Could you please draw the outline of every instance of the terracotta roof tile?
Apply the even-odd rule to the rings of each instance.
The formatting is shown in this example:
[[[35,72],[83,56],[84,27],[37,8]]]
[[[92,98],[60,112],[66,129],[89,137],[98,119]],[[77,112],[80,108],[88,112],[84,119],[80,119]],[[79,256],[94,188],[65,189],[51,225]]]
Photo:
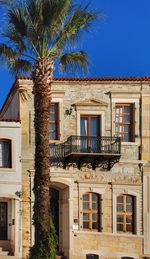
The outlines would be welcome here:
[[[107,77],[91,78],[71,78],[55,77],[53,79],[53,81],[150,81],[150,76],[146,76],[144,77]],[[32,77],[30,76],[17,76],[16,79],[28,80],[32,80]]]

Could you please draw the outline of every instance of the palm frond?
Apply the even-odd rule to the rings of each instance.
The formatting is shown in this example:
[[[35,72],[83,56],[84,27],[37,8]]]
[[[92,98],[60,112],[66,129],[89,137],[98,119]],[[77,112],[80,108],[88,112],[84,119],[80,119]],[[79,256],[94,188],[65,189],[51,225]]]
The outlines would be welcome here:
[[[19,58],[17,59],[13,59],[8,63],[8,67],[10,71],[13,75],[19,74],[23,74],[29,72],[31,72],[32,67],[32,63],[30,61],[23,59]]]
[[[15,59],[17,55],[17,54],[11,47],[6,44],[0,44],[0,55],[1,59],[8,60],[6,61],[13,59]]]
[[[1,44],[0,47],[0,58],[5,61],[9,69],[12,74],[17,74],[21,72],[25,73],[31,71],[32,65],[30,61],[28,60],[23,59],[20,57],[19,59],[19,53],[16,52],[10,47],[5,44]]]
[[[15,3],[15,0],[8,0],[10,1],[6,0],[0,0],[0,5],[3,6],[8,7]]]
[[[26,50],[26,45],[25,45],[23,40],[22,38],[13,27],[9,27],[9,29],[8,27],[4,33],[2,33],[2,34],[3,37],[7,38],[9,43],[12,44],[10,43],[14,44],[14,45],[18,50],[21,53]]]
[[[51,48],[48,53],[48,57],[51,59],[56,60],[54,59],[59,59],[61,57],[62,53],[62,49],[60,48],[56,48],[58,47],[54,48]]]
[[[92,22],[98,18],[98,16],[95,12],[91,11],[88,11],[88,6],[84,7],[78,6],[69,19],[66,23],[64,27],[62,28],[61,32],[54,45],[54,47],[58,46],[59,47],[65,46],[65,44],[67,44],[72,41],[72,42],[77,38],[78,41],[79,34],[86,29],[90,28]]]
[[[23,6],[19,4],[14,8],[13,9],[9,9],[8,14],[8,22],[7,26],[13,28],[13,30],[16,35],[20,35],[20,37],[25,41],[26,39],[26,44],[31,47],[32,45],[32,51],[36,53],[37,56],[39,56],[39,53],[37,49],[38,41],[38,36],[40,33],[36,30],[35,29],[35,24],[32,23],[32,20],[30,15],[27,9],[27,6],[25,5]],[[34,1],[36,0],[32,0]]]
[[[72,0],[37,0],[39,1],[33,0],[29,0],[26,6],[26,9],[28,13],[29,19],[28,26],[32,27],[31,28],[31,31],[35,31],[36,40],[38,36],[38,51],[43,55],[47,55],[47,51],[52,44],[52,41],[56,39],[56,36],[58,36],[60,31],[62,27],[66,16],[70,7]]]
[[[15,28],[13,29],[16,31],[23,37],[27,36],[27,22],[25,18],[23,7],[19,6],[14,7],[16,8],[10,9],[8,11],[8,25],[10,25]]]
[[[82,70],[82,72],[84,72],[88,70],[88,58],[87,54],[83,51],[74,51],[76,52],[65,53],[60,59],[60,70],[62,73],[66,73],[68,70],[70,73],[71,74],[76,71]]]
[[[43,19],[43,23],[44,27],[47,26],[49,34],[51,37],[55,37],[60,31],[66,17],[71,6],[72,0],[60,0],[62,1],[54,0],[44,0],[43,3],[42,7],[43,7],[42,11]]]

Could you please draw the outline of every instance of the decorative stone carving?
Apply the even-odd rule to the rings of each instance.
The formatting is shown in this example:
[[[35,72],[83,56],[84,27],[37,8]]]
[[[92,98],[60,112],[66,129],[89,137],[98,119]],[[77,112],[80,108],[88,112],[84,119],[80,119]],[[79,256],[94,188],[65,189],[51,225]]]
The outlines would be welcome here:
[[[108,103],[106,101],[102,100],[98,100],[91,98],[93,99],[86,98],[88,99],[80,100],[80,101],[73,104],[73,105],[78,106],[108,106]]]
[[[62,162],[51,162],[51,167],[60,168],[64,168],[64,163]]]
[[[101,183],[106,183],[110,182],[120,184],[140,184],[141,182],[141,177],[137,175],[128,175],[121,172],[119,173],[112,174],[112,172],[101,171],[87,170],[89,169],[85,170],[82,169],[82,170],[78,172],[78,179],[81,180],[87,180],[94,181],[96,180]]]

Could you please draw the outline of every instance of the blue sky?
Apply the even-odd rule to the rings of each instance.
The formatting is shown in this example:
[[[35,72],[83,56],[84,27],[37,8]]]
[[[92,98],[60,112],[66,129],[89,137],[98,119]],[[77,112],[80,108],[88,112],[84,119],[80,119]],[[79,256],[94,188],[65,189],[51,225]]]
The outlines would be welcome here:
[[[104,77],[108,76],[115,77],[138,76],[150,76],[150,0],[94,0],[90,2],[92,8],[103,13],[103,19],[95,24],[89,34],[85,34],[80,44],[80,47],[88,52],[90,59],[89,73],[84,76],[90,77]],[[10,75],[2,63],[1,62],[0,71],[0,106],[2,105],[12,85],[15,78]],[[54,74],[55,76],[59,76],[57,69]],[[81,2],[80,0],[76,0],[77,2]],[[88,1],[84,0],[84,3]]]

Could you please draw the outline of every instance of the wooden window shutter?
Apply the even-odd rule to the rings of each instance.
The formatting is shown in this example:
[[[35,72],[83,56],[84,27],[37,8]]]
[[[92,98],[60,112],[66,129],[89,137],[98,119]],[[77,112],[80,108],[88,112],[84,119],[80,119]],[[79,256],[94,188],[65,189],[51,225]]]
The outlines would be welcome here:
[[[135,103],[132,103],[130,106],[130,140],[131,142],[135,142]]]
[[[57,139],[60,140],[60,114],[59,107],[59,103],[57,103],[57,109],[56,107],[57,111],[56,113],[57,119],[56,123],[57,125]]]

